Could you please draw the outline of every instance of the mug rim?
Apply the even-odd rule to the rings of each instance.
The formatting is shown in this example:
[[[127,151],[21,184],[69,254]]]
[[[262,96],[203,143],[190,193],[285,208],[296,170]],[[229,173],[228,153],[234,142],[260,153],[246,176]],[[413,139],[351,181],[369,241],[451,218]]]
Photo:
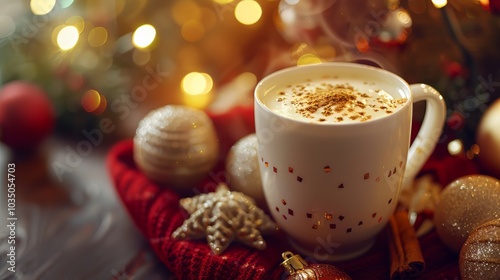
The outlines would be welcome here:
[[[254,103],[258,104],[259,107],[269,113],[292,122],[303,124],[323,126],[348,126],[365,125],[370,124],[384,120],[401,112],[405,108],[412,105],[413,101],[413,96],[408,82],[398,75],[385,69],[363,64],[351,62],[324,62],[324,63],[305,65],[287,67],[273,72],[261,78],[254,88]],[[268,80],[276,78],[288,72],[293,72],[309,68],[322,68],[320,67],[349,68],[353,68],[362,69],[363,71],[378,72],[391,77],[395,81],[403,86],[402,88],[407,97],[407,101],[394,113],[386,116],[362,122],[334,123],[315,123],[304,120],[297,119],[282,115],[275,112],[266,106],[259,97],[261,89]]]

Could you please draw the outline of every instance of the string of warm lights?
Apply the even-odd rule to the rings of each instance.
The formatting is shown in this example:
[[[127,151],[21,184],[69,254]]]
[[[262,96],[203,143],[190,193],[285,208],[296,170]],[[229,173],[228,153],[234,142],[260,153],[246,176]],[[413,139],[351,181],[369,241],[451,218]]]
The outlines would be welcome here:
[[[79,49],[79,45],[87,44],[93,48],[101,48],[107,43],[115,44],[117,51],[121,53],[132,52],[131,58],[136,65],[141,66],[146,65],[151,59],[152,53],[155,49],[155,40],[165,39],[158,37],[156,27],[151,23],[145,23],[137,27],[131,32],[116,38],[111,35],[106,26],[93,26],[91,22],[80,16],[69,16],[65,23],[55,27],[52,31],[52,43],[64,53]],[[231,0],[213,0],[213,6],[208,8],[195,1],[177,1],[172,4],[170,13],[174,22],[179,26],[180,35],[186,43],[199,43],[215,25],[222,15],[230,11],[236,21],[245,26],[256,24],[262,17],[263,9],[259,2],[252,0],[235,1]],[[214,84],[213,78],[208,73],[200,70],[188,72],[180,80],[180,92],[184,95],[183,100],[189,105],[196,107],[205,107],[212,99]],[[95,89],[89,89],[81,96],[81,106],[85,111],[98,115],[104,112],[107,106],[106,97]],[[67,8],[73,4],[73,0],[58,1],[54,0],[31,0],[30,5],[31,12],[35,15],[40,16],[46,15],[52,12],[57,8]],[[80,63],[86,64],[89,69],[100,60],[91,52],[87,52],[87,58]],[[305,56],[299,60],[299,64],[321,62],[317,56],[311,54]],[[86,46],[80,46],[79,51]]]
[[[175,66],[170,76],[150,94],[151,98],[158,95],[161,102],[181,102],[197,108],[206,108],[217,100],[230,76],[235,79],[242,73],[257,77],[279,67],[320,63],[333,60],[368,61],[385,68],[395,70],[399,65],[383,54],[389,48],[405,43],[413,24],[411,11],[417,14],[426,12],[427,7],[448,9],[448,0],[411,1],[403,8],[398,1],[373,1],[369,9],[362,9],[348,1],[256,0],[180,0],[154,4],[144,0],[112,0],[108,1],[88,0],[29,0],[29,6],[21,5],[27,15],[24,22],[37,24],[35,32],[22,39],[33,39],[45,49],[36,50],[41,61],[28,61],[20,67],[24,77],[32,78],[38,70],[36,63],[43,63],[53,54],[53,65],[43,69],[56,71],[60,82],[69,88],[69,109],[75,111],[71,106],[79,106],[79,110],[98,116],[108,111],[116,96],[130,91],[130,87],[110,90],[109,82],[121,83],[127,80],[131,83],[139,82],[144,69],[163,63]],[[254,44],[255,39],[269,39],[261,35],[268,31],[289,45],[281,50],[269,42],[265,55],[274,58],[250,65],[245,65],[254,54],[260,55],[254,49],[262,44]],[[16,16],[4,15],[0,20],[0,40],[12,35],[23,35],[23,27],[11,27]],[[119,71],[132,69],[137,71],[127,77],[119,75]],[[489,0],[474,0],[475,4],[485,7],[489,5]],[[105,77],[115,70],[118,74]],[[67,70],[58,69],[58,64]]]

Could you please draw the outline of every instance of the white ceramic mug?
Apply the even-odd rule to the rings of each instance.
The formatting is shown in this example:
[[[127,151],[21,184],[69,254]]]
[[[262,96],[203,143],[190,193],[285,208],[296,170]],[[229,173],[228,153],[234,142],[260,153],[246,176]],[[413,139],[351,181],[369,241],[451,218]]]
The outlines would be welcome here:
[[[440,94],[430,86],[422,84],[409,85],[400,77],[383,69],[351,63],[325,63],[287,68],[271,74],[260,81],[255,90],[255,116],[260,168],[265,198],[273,217],[281,229],[285,231],[295,249],[319,260],[345,260],[361,255],[372,246],[378,233],[384,228],[395,209],[402,187],[410,184],[432,152],[441,134],[445,118],[445,104]],[[333,76],[341,83],[344,76],[364,81],[382,81],[407,101],[395,112],[379,118],[362,122],[325,124],[294,119],[269,109],[263,102],[265,96],[282,87],[302,81],[312,81],[325,75]],[[416,138],[410,148],[410,138],[413,102],[427,101],[424,120]]]

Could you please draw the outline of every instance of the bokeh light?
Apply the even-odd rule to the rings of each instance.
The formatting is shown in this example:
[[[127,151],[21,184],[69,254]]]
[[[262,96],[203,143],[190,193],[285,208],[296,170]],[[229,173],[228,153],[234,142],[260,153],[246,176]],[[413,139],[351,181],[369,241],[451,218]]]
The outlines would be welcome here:
[[[74,48],[78,41],[79,37],[79,32],[77,28],[73,26],[65,26],[58,32],[57,39],[57,44],[60,49],[66,51],[71,49]]]
[[[451,155],[456,155],[460,154],[463,150],[463,145],[461,141],[462,140],[456,139],[450,142],[449,142],[447,147],[448,151]]]
[[[437,8],[441,8],[447,5],[447,0],[432,0],[433,5]]]
[[[222,5],[231,3],[235,0],[214,0],[212,1],[218,4],[221,4]]]
[[[210,102],[212,98],[211,92],[213,85],[213,81],[210,75],[206,73],[195,72],[191,72],[184,77],[181,82],[181,88],[184,93],[183,100],[186,105],[191,106],[197,108],[203,108],[207,106]]]
[[[307,53],[299,57],[299,58],[297,61],[297,65],[301,65],[316,64],[322,63],[321,59],[316,55],[315,54]]]
[[[38,15],[45,15],[52,11],[56,3],[56,0],[31,0],[30,3],[30,7],[33,14]]]
[[[107,30],[103,27],[95,27],[89,32],[88,41],[90,46],[94,47],[98,47],[104,45],[107,40],[108,36],[108,34]]]
[[[72,5],[74,1],[75,0],[59,0],[59,4],[61,8],[66,8]]]
[[[199,6],[195,1],[189,0],[183,0],[181,1],[176,1],[172,6],[171,11],[171,15],[175,22],[181,27],[186,21],[194,19],[200,19],[201,10]]]
[[[98,109],[101,102],[101,97],[100,93],[95,90],[88,90],[82,95],[81,102],[82,106],[84,110],[91,113],[97,110]]]
[[[181,30],[181,34],[184,40],[188,42],[193,42],[191,43],[197,42],[201,40],[205,34],[205,28],[202,23],[197,20],[187,20],[182,26]]]
[[[258,2],[257,2],[253,0],[241,0],[236,6],[234,12],[236,19],[241,23],[245,25],[251,25],[255,23],[261,18],[262,14],[262,9]]]
[[[399,9],[396,13],[397,18],[401,24],[404,28],[408,28],[411,27],[412,23],[412,21],[411,17],[407,11],[402,9]]]
[[[195,72],[191,72],[184,76],[181,82],[181,88],[183,92],[189,95],[201,95],[206,94],[210,92],[213,86],[213,81],[210,75],[206,73]]]
[[[79,16],[74,16],[67,19],[65,24],[68,26],[71,26],[69,25],[76,27],[79,33],[82,33],[85,27],[85,22],[83,18]]]
[[[208,31],[212,29],[216,26],[217,20],[218,20],[216,15],[213,10],[209,8],[204,7],[202,8],[201,9],[201,13],[200,22],[203,26],[206,31]]]
[[[367,52],[370,48],[369,41],[366,39],[362,37],[360,38],[358,38],[355,43],[357,49],[361,52]]]
[[[470,149],[471,150],[473,154],[478,155],[480,153],[480,149],[479,145],[475,144],[473,144]]]
[[[154,40],[156,36],[156,30],[153,26],[149,24],[145,24],[137,28],[134,33],[132,39],[133,44],[138,48],[145,48],[149,46]]]
[[[484,8],[490,9],[489,8],[490,4],[490,0],[479,0],[480,5]]]

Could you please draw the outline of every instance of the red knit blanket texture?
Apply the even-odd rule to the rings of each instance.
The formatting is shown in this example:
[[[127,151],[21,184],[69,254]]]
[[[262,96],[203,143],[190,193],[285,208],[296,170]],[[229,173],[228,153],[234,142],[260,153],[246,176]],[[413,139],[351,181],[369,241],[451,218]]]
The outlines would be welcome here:
[[[138,170],[133,159],[133,140],[125,140],[114,145],[108,155],[107,165],[117,193],[132,219],[166,267],[179,279],[285,279],[285,274],[280,265],[282,261],[281,253],[294,250],[286,241],[286,236],[282,233],[264,236],[268,248],[261,251],[233,242],[228,249],[219,256],[212,253],[205,239],[180,241],[171,238],[172,232],[180,226],[188,215],[179,206],[180,195],[166,186],[158,186]],[[238,107],[222,114],[209,114],[215,125],[221,149],[218,166],[197,186],[200,192],[213,191],[217,183],[226,181],[223,175],[225,157],[231,146],[238,140],[254,131],[253,107]],[[424,279],[459,279],[458,261],[458,255],[447,249],[441,242],[435,232],[435,230],[419,238],[426,263],[426,271],[419,278]],[[332,264],[347,272],[353,279],[389,279],[389,254],[385,236],[380,236],[374,247],[366,254],[353,260],[335,263]],[[432,174],[437,182],[444,186],[459,177],[480,172],[474,162],[461,156],[450,156],[445,148],[447,141],[445,136],[431,157],[422,169],[421,174]],[[310,263],[316,260],[304,257]]]

